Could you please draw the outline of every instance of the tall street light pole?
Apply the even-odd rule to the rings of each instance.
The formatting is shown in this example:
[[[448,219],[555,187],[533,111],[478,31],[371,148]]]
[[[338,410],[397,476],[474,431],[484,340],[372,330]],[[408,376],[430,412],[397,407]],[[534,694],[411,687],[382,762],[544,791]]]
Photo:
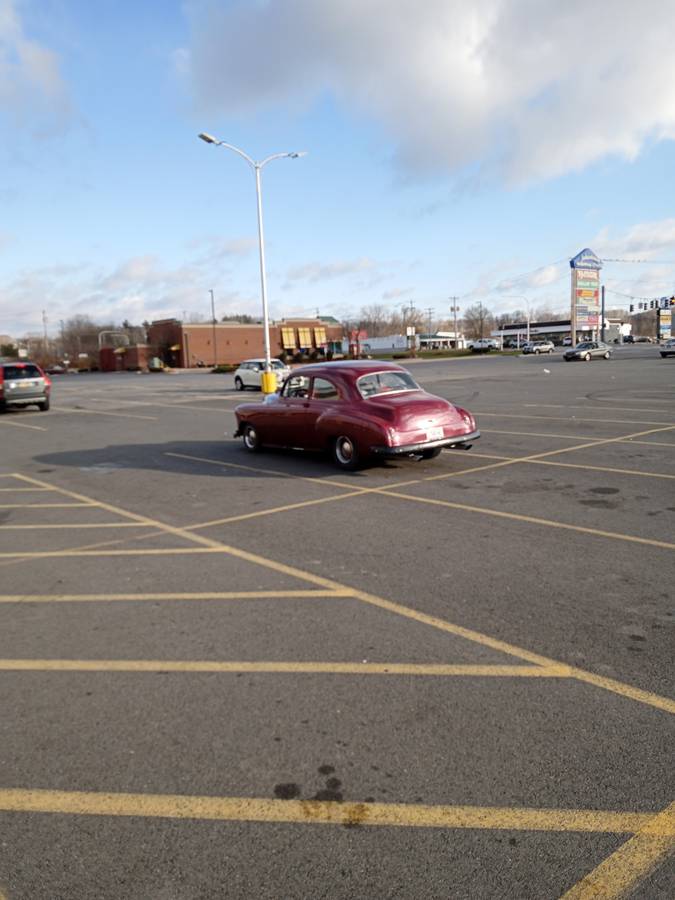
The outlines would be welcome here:
[[[530,338],[531,310],[530,303],[528,299],[524,296],[520,295],[509,295],[503,299],[515,299],[520,300],[524,302],[526,307],[527,324],[526,339],[529,344]]]
[[[459,312],[459,308],[457,305],[458,296],[452,296],[449,298],[452,302],[452,306],[451,304],[450,310],[453,314],[454,322],[454,329],[455,349],[458,349],[458,338],[457,329],[458,325],[457,320],[457,313]]]
[[[265,366],[261,381],[262,391],[266,394],[276,392],[276,376],[271,369],[271,358],[269,328],[269,319],[267,293],[265,265],[264,236],[262,212],[261,185],[261,171],[270,161],[281,158],[288,158],[295,159],[305,155],[307,151],[278,153],[270,156],[260,161],[256,161],[242,150],[226,142],[220,140],[206,133],[199,133],[199,138],[208,143],[231,150],[243,158],[254,169],[256,186],[258,226],[260,270],[263,314]]]
[[[218,365],[217,342],[217,321],[215,311],[214,293],[212,289],[209,290],[211,298],[212,324],[213,332],[214,364],[214,368]]]

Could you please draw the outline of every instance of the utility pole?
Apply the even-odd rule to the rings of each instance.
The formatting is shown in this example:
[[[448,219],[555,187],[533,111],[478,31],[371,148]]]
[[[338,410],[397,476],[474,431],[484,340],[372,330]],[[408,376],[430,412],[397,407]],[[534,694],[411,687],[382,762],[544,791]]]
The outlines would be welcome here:
[[[209,291],[211,298],[212,320],[213,337],[214,359],[214,367],[218,366],[217,351],[217,322],[215,314],[214,292],[211,288]]]
[[[601,287],[601,339],[604,343],[605,337],[605,287],[604,283]]]
[[[43,335],[43,355],[44,357],[43,362],[46,362],[47,356],[47,318],[46,311],[42,309]]]
[[[479,310],[480,310],[479,316],[480,332],[480,339],[482,340],[484,336],[484,317],[483,310],[482,301],[478,301]]]
[[[451,304],[450,310],[453,314],[454,320],[454,327],[455,349],[458,349],[458,337],[457,330],[458,326],[457,319],[457,314],[460,308],[455,304],[459,298],[458,296],[452,296],[449,298],[452,302],[452,306]]]
[[[435,309],[431,308],[426,308],[426,312],[428,316],[428,334],[429,338],[431,337],[432,325],[432,315]]]

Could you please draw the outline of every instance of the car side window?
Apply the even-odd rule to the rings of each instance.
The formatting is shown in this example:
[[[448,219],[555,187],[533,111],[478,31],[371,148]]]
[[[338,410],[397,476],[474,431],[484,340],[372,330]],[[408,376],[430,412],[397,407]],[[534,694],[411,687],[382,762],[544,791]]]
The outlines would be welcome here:
[[[288,378],[284,386],[282,395],[286,398],[305,398],[309,397],[310,381],[309,377],[301,375],[296,375]]]
[[[324,400],[339,398],[339,393],[335,385],[326,379],[320,378],[313,378],[312,398]]]

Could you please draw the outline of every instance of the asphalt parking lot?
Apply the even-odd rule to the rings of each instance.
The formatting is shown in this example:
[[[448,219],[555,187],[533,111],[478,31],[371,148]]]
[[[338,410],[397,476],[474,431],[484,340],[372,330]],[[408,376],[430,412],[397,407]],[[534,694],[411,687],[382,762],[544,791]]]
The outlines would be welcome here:
[[[659,898],[673,897],[675,822],[673,771],[673,553],[675,549],[675,360],[661,360],[653,347],[620,347],[611,361],[564,364],[559,352],[550,357],[495,357],[410,363],[419,384],[472,410],[483,435],[471,451],[445,451],[436,461],[392,461],[353,473],[338,472],[323,457],[271,451],[251,457],[233,438],[233,378],[198,372],[171,375],[101,374],[54,377],[52,410],[11,412],[0,417],[0,897],[4,900],[270,898]]]

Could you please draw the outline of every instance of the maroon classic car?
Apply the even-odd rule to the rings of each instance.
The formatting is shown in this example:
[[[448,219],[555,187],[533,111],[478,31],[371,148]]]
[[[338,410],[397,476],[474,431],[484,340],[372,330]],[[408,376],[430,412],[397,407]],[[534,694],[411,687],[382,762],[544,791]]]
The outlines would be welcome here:
[[[294,370],[278,394],[269,395],[264,401],[242,404],[236,407],[237,429],[234,437],[242,436],[245,448],[255,453],[265,445],[312,450],[329,450],[336,465],[344,469],[355,469],[369,457],[417,457],[428,459],[436,457],[443,448],[468,448],[480,435],[473,417],[469,412],[423,390],[405,369],[395,364],[373,361],[347,361],[307,365]]]

